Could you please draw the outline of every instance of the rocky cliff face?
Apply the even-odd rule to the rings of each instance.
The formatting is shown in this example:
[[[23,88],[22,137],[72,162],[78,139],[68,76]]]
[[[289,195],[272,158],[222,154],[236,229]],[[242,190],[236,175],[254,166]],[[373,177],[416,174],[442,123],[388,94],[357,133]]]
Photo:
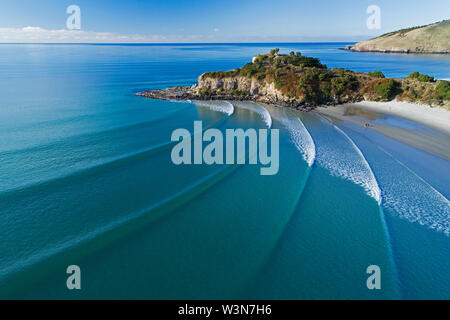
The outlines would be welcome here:
[[[267,83],[264,81],[260,81],[255,78],[250,78],[242,76],[231,77],[220,79],[216,79],[208,77],[204,77],[203,75],[198,78],[198,88],[201,89],[231,91],[239,91],[248,93],[249,95],[258,96],[270,96],[275,99],[283,100],[287,99],[286,98],[283,93],[276,89],[274,83]]]
[[[313,109],[317,104],[310,101],[306,101],[303,96],[295,96],[289,95],[276,88],[274,82],[270,82],[263,80],[258,80],[254,77],[236,76],[219,79],[201,75],[198,79],[198,85],[194,88],[194,92],[200,96],[204,95],[205,90],[212,93],[215,99],[220,96],[225,97],[231,100],[251,100],[253,101],[292,107],[300,109]],[[327,104],[325,101],[322,105],[330,104],[330,105],[360,101],[365,98],[356,91],[352,94],[343,94],[339,96],[331,96]]]
[[[295,99],[290,98],[275,88],[274,82],[268,83],[265,81],[254,78],[250,78],[243,76],[230,77],[219,79],[208,77],[201,75],[198,79],[197,93],[199,93],[203,90],[210,90],[216,92],[223,92],[223,94],[234,92],[239,92],[241,96],[249,97],[253,100],[268,103],[286,105],[299,105],[299,102]]]

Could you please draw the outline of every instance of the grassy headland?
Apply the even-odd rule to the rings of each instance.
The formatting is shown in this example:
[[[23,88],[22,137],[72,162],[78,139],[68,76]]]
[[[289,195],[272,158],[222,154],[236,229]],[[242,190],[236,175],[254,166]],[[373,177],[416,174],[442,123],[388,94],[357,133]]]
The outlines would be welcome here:
[[[362,52],[402,53],[435,54],[450,54],[450,20],[445,20],[443,21],[427,25],[408,28],[387,33],[373,39],[357,43],[356,45],[348,46],[345,48],[348,50]]]
[[[404,79],[387,79],[381,71],[364,73],[341,69],[329,69],[316,58],[302,56],[300,52],[292,52],[288,55],[279,54],[278,48],[267,54],[256,55],[251,62],[238,69],[227,71],[208,72],[199,77],[199,83],[195,90],[201,96],[214,98],[215,97],[226,96],[247,98],[251,100],[284,104],[296,106],[313,106],[329,104],[336,104],[366,100],[371,101],[389,101],[395,99],[402,101],[449,107],[450,97],[450,82],[441,80],[437,81],[432,77],[416,72]]]

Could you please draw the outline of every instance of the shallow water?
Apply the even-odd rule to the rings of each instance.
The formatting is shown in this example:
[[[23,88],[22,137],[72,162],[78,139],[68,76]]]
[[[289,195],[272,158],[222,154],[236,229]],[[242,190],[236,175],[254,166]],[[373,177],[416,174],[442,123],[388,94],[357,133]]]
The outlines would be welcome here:
[[[343,67],[359,71],[381,70],[388,76],[402,77],[416,70],[442,79],[450,74],[449,57],[361,54],[338,50],[343,44],[253,44],[249,45],[104,46],[88,45],[0,45],[0,164],[0,296],[4,298],[147,298],[161,299],[234,298],[331,298],[342,299],[449,298],[450,262],[449,162],[348,122],[328,120],[322,116],[248,102],[176,102],[151,100],[134,96],[135,92],[153,88],[194,84],[198,75],[206,71],[234,69],[249,61],[252,56],[278,46],[282,52],[297,51],[319,58],[330,67]],[[269,128],[280,129],[280,165],[278,175],[261,177],[258,165],[208,165],[176,166],[171,161],[171,133],[177,128],[187,128],[192,134],[194,120],[202,120],[204,129]],[[386,125],[434,133],[431,129],[397,117],[376,114],[373,120]],[[66,290],[66,266],[77,264],[82,268],[82,291]],[[373,264],[380,265],[382,273],[382,290],[368,290],[366,268]]]

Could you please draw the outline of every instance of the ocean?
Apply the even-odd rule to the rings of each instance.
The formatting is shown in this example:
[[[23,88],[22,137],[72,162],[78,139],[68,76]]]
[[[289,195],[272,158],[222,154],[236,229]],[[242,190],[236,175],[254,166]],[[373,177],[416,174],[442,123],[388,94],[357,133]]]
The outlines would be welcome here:
[[[202,72],[235,69],[250,61],[254,55],[279,47],[281,52],[301,51],[303,55],[317,57],[330,68],[339,67],[364,72],[381,70],[387,77],[405,77],[416,70],[443,80],[450,78],[450,57],[358,53],[338,50],[349,43],[284,43],[276,44],[90,45],[0,45],[0,297],[8,299],[403,299],[450,299],[450,163],[446,160],[351,123],[328,118],[322,115],[248,102],[179,102],[152,100],[135,96],[136,92],[179,85],[192,85]],[[174,165],[171,160],[171,133],[180,127],[193,131],[193,122],[199,120],[205,127],[221,129],[280,129],[280,159],[278,175],[262,176],[258,165]],[[442,133],[404,119],[380,113],[374,121],[436,135]],[[82,290],[68,290],[66,268],[75,264],[81,268]],[[370,265],[380,266],[381,290],[369,290],[366,284]]]

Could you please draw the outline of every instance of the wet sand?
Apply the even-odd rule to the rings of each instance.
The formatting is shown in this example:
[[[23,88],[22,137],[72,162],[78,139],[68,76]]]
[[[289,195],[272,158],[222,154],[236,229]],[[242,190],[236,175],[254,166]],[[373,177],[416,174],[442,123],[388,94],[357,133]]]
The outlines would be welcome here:
[[[383,103],[369,102],[361,102],[359,103],[328,107],[319,107],[315,111],[336,121],[347,121],[360,126],[368,130],[372,130],[380,134],[439,157],[450,162],[450,111],[442,109],[406,103],[396,102]]]

